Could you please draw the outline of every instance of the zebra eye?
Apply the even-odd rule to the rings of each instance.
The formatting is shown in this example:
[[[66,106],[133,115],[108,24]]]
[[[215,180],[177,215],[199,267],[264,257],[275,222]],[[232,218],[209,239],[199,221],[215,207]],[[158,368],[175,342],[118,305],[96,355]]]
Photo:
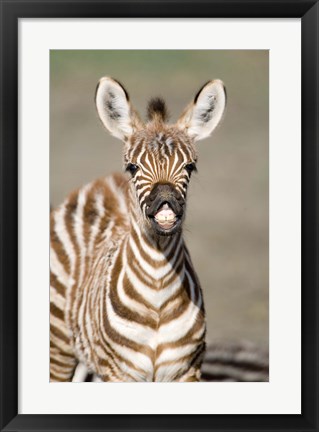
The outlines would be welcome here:
[[[130,163],[126,166],[126,171],[130,172],[130,173],[133,177],[134,175],[138,169],[139,168],[138,165]]]
[[[185,167],[186,171],[190,174],[189,175],[194,171],[196,171],[196,167],[195,163],[188,163],[190,164],[186,164]]]

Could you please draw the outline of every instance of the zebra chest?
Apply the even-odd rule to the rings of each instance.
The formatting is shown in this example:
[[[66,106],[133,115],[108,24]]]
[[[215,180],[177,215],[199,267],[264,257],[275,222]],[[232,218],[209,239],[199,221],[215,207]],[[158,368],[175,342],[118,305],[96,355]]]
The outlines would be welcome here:
[[[181,299],[176,293],[184,291],[179,278],[163,290],[155,290],[142,284],[141,281],[134,281],[132,274],[128,276],[124,270],[120,273],[115,287],[116,291],[110,290],[106,303],[107,318],[110,326],[110,338],[113,349],[118,351],[121,359],[118,364],[124,376],[129,376],[131,380],[146,381],[170,381],[183,370],[187,369],[189,362],[187,356],[191,356],[196,350],[198,342],[193,342],[184,337],[191,332],[197,322],[200,310],[199,305],[189,300],[185,302],[185,296],[181,295]],[[183,304],[183,308],[177,311],[177,306]],[[132,292],[126,291],[129,285]],[[135,298],[132,294],[133,290],[136,294]]]
[[[114,351],[117,351],[121,357],[117,365],[120,369],[123,375],[123,380],[127,380],[138,381],[172,381],[179,374],[180,370],[186,370],[189,362],[185,358],[185,354],[192,354],[196,349],[197,343],[191,344],[186,343],[180,346],[178,343],[180,336],[185,336],[185,329],[190,327],[184,322],[176,322],[176,324],[161,326],[157,329],[154,329],[131,322],[130,324],[116,320],[112,322],[118,334],[121,335],[123,345],[113,344]]]

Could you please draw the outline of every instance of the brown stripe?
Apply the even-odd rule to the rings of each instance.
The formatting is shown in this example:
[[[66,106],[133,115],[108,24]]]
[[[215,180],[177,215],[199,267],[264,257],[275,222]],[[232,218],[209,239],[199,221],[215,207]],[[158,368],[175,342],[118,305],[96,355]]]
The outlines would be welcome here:
[[[50,365],[52,364],[63,367],[67,369],[72,369],[70,370],[74,369],[74,365],[70,365],[70,363],[65,363],[61,361],[54,357],[51,357],[50,360]]]
[[[50,324],[50,332],[58,338],[64,341],[65,343],[70,344],[70,339],[56,327],[51,323]]]
[[[84,301],[84,309],[82,318],[81,327],[82,332],[79,333],[78,338],[79,342],[82,346],[82,350],[90,354],[90,360],[94,354],[94,347],[92,347],[90,338],[89,338],[87,330],[86,322],[88,306],[91,299],[89,288],[92,285],[88,282],[84,285],[82,298],[77,310],[78,318],[79,320],[79,312]],[[93,322],[94,324],[94,314],[89,313],[90,318],[92,317],[91,321],[92,325],[92,329],[94,327]],[[88,351],[86,348],[86,344],[90,348]]]
[[[66,293],[66,288],[62,283],[61,284],[57,278],[57,276],[52,272],[50,272],[50,285],[55,288],[55,289],[60,295],[64,297]]]
[[[203,354],[205,349],[205,345],[201,343],[201,345],[197,347],[194,351],[187,355],[171,361],[167,361],[163,362],[156,366],[154,370],[154,372],[155,376],[158,370],[158,369],[164,366],[168,366],[173,365],[176,363],[189,362],[189,366],[187,370],[188,370],[192,367],[196,367],[196,366],[200,367],[200,362],[201,364]],[[187,371],[183,370],[179,371],[178,370],[174,378],[175,380],[182,377]]]
[[[130,282],[126,274],[124,276],[123,283],[124,291],[128,297],[132,298],[131,299],[136,301],[147,308],[149,311],[150,315],[151,315],[155,318],[151,320],[154,321],[155,328],[157,325],[157,320],[156,316],[157,308],[155,307],[150,303],[136,291],[134,287]],[[135,274],[138,279],[140,278]],[[148,286],[147,282],[145,286]],[[135,273],[132,269],[131,270]]]
[[[108,318],[106,308],[106,294],[104,291],[104,296],[102,306],[102,314],[104,318],[103,322],[100,323],[103,328],[104,332],[108,335],[109,338],[119,345],[123,345],[135,351],[146,355],[152,359],[154,351],[150,347],[142,345],[132,341],[118,333],[111,325]]]
[[[174,342],[160,344],[157,348],[157,353],[158,357],[165,349],[175,348],[180,347],[186,344],[194,342],[198,342],[198,340],[193,338],[193,336],[203,325],[203,321],[204,321],[202,316],[199,316],[197,320],[195,322],[193,326],[185,336]],[[204,340],[205,332],[204,330],[204,333],[202,337],[201,336],[201,340]]]
[[[157,329],[157,321],[149,317],[145,317],[139,314],[135,311],[131,310],[123,304],[121,302],[116,289],[112,289],[111,287],[109,295],[110,300],[115,313],[119,316],[131,322],[134,322],[153,329]],[[124,278],[126,283],[129,284],[128,278]]]
[[[150,275],[145,273],[144,269],[141,266],[139,262],[131,257],[128,257],[128,262],[130,262],[130,267],[132,271],[138,278],[142,283],[152,289],[156,290],[157,288],[157,280],[151,277],[153,276]]]
[[[76,237],[74,231],[74,216],[76,212],[78,203],[78,195],[79,191],[77,190],[70,195],[67,204],[66,202],[65,222],[66,228],[68,232],[70,238],[73,244],[75,252],[75,270],[73,275],[75,282],[71,288],[70,299],[70,303],[69,318],[73,332],[77,330],[76,321],[73,313],[73,309],[78,287],[77,286],[79,275],[79,268],[80,262],[79,258],[80,254],[79,248]]]
[[[60,382],[67,381],[67,379],[62,379],[64,378],[59,377],[52,372],[50,370],[50,381],[55,381]]]
[[[61,211],[61,209],[57,209],[59,210],[53,211],[50,215],[50,238],[51,246],[57,255],[62,266],[67,274],[70,274],[70,259],[67,254],[64,248],[64,246],[58,235],[55,230],[55,220],[54,218],[57,211]]]
[[[52,301],[50,304],[50,314],[51,314],[58,318],[62,321],[64,322],[64,311],[60,310]]]
[[[153,329],[157,328],[157,321],[149,317],[145,317],[139,314],[135,311],[131,310],[122,303],[118,295],[117,288],[116,284],[112,285],[111,283],[109,295],[115,313],[121,317],[134,322],[144,325]],[[150,311],[155,309],[151,305],[142,298],[135,290],[126,275],[124,275],[123,282],[124,291],[133,299],[150,308]],[[120,273],[123,267],[122,255],[124,247],[122,243],[122,245],[114,265],[111,276],[111,280],[118,281]]]
[[[54,341],[50,340],[50,349],[55,350],[57,350],[58,356],[66,357],[66,358],[70,359],[74,359],[74,357],[73,355],[61,350],[62,349],[58,346],[56,344]],[[54,355],[56,354],[51,354]]]
[[[186,311],[190,304],[190,302],[189,295],[187,290],[188,288],[188,284],[187,277],[185,276],[182,283],[181,288],[172,298],[171,301],[172,301],[176,300],[179,296],[180,300],[180,304],[171,311],[169,313],[169,311],[163,316],[161,316],[160,325],[166,324],[172,321],[176,320]],[[163,306],[162,305],[163,308],[167,307],[168,302],[165,302]]]

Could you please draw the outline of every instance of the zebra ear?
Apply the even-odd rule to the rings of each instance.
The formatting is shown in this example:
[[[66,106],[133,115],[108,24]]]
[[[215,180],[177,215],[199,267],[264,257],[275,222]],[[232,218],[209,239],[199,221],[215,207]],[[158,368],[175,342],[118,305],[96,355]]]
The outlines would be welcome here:
[[[114,136],[124,141],[139,127],[141,122],[138,115],[132,107],[130,103],[128,94],[124,87],[117,81],[109,77],[103,77],[99,82],[96,91],[95,99],[97,111],[102,122],[108,131]]]
[[[203,139],[209,136],[217,126],[221,120],[226,106],[226,92],[222,81],[218,80],[214,80],[206,83],[199,91],[195,97],[194,101],[187,107],[177,122],[177,126],[185,130],[191,138],[192,138],[196,141]]]

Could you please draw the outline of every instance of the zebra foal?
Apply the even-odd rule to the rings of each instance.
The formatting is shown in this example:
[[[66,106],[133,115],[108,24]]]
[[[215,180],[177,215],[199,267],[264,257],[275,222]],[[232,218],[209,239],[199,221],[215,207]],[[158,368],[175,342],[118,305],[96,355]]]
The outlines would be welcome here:
[[[50,381],[71,381],[77,364],[83,364],[87,370],[103,381],[199,381],[200,368],[205,348],[205,314],[201,288],[182,235],[182,226],[185,215],[187,189],[192,171],[196,170],[197,155],[194,142],[210,135],[222,118],[226,102],[224,86],[220,80],[210,81],[203,86],[175,124],[167,124],[167,113],[164,101],[158,98],[152,99],[148,106],[148,119],[145,124],[131,105],[128,94],[121,84],[106,76],[99,81],[96,92],[96,106],[100,119],[108,131],[124,143],[124,165],[128,175],[116,174],[93,182],[72,193],[51,215],[50,276]]]

